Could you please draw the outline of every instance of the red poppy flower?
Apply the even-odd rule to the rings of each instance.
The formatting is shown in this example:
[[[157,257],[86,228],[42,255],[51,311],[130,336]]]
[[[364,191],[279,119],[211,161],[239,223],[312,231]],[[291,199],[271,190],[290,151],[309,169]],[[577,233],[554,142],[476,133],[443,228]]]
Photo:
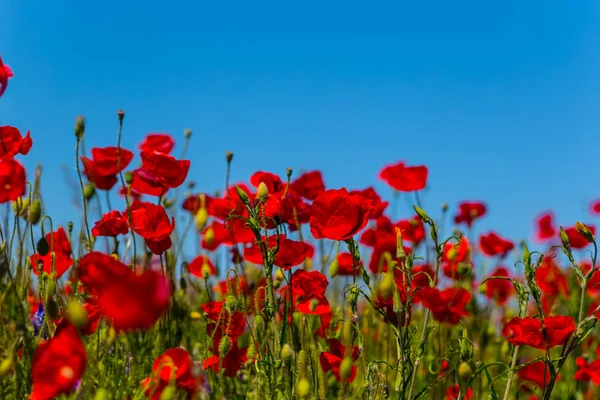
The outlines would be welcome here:
[[[372,247],[376,247],[379,243],[388,242],[396,242],[396,235],[395,231],[394,226],[391,221],[387,216],[383,215],[376,219],[375,227],[369,227],[362,232],[359,242],[366,246]]]
[[[174,381],[176,386],[186,392],[191,398],[199,389],[201,381],[192,374],[194,363],[189,353],[184,348],[171,348],[155,359],[152,368],[152,376],[147,378],[142,381],[142,387],[147,398],[154,400],[159,400],[164,389],[168,386],[170,382]]]
[[[418,265],[413,267],[412,272],[413,277],[412,284],[412,291],[414,295],[413,302],[421,302],[421,289],[430,287],[435,273],[431,265],[423,264],[425,265]]]
[[[403,241],[412,242],[416,247],[425,237],[425,230],[424,225],[422,221],[418,216],[414,216],[413,218],[399,221],[394,225],[402,231],[402,237]]]
[[[489,279],[485,284],[485,296],[500,305],[504,305],[508,299],[514,292],[514,286],[510,281],[502,279]],[[488,276],[492,277],[510,277],[509,271],[504,267],[499,267]]]
[[[321,194],[325,191],[325,186],[323,180],[322,175],[320,171],[311,171],[305,173],[301,175],[292,182],[290,186],[290,189],[299,196],[311,201],[314,200]]]
[[[164,195],[169,189],[179,187],[186,179],[190,165],[190,160],[178,160],[167,154],[155,151],[141,151],[142,167],[134,171],[133,175],[132,188],[138,192],[144,194],[159,196]]]
[[[548,368],[544,361],[540,360],[527,365],[519,369],[518,374],[520,380],[528,381],[532,382],[539,387],[543,389],[550,381],[550,373]]]
[[[231,339],[240,337],[244,333],[245,327],[245,322],[244,313],[237,311],[232,312],[228,309],[223,307],[225,301],[211,301],[201,306],[203,312],[207,315],[207,319],[211,321],[206,328],[208,333],[212,335],[215,329],[219,332],[219,336],[225,334],[233,338]]]
[[[27,155],[32,146],[32,140],[30,136],[30,132],[28,131],[25,137],[22,137],[20,132],[17,128],[10,126],[0,126],[0,160],[5,159],[12,158],[18,154]]]
[[[211,276],[217,275],[217,271],[215,267],[211,261],[208,257],[203,255],[200,255],[195,258],[189,264],[189,273],[195,276],[203,278],[204,274],[205,268]]]
[[[447,388],[445,395],[447,400],[455,400],[459,399],[460,395],[460,386],[457,384]],[[468,400],[472,398],[473,392],[471,388],[467,388],[466,395],[465,393],[464,399]]]
[[[269,172],[258,171],[252,175],[250,179],[250,183],[257,189],[261,182],[265,184],[270,194],[282,194],[285,189],[286,185],[280,178],[279,176]]]
[[[89,180],[100,190],[110,190],[117,183],[117,174],[125,169],[132,160],[134,155],[131,151],[122,148],[112,147],[95,148],[91,149],[92,159],[82,156],[81,159],[84,169],[84,173]]]
[[[10,67],[8,65],[4,64],[3,63],[1,57],[0,58],[0,97],[3,95],[8,85],[8,80],[14,76],[12,71]]]
[[[561,269],[556,264],[553,259],[549,257],[545,257],[542,262],[541,266],[536,270],[535,281],[543,293],[543,294],[555,296],[562,295],[568,297],[570,294],[569,287],[565,276]]]
[[[546,344],[542,330],[542,324],[541,320],[534,318],[521,318],[515,317],[506,324],[503,330],[503,335],[507,337],[508,341],[514,345],[522,346],[527,345],[531,347],[542,349],[546,349]],[[573,318],[568,316],[552,316],[544,318],[544,325],[546,329],[546,335],[548,340],[547,344],[549,348],[564,344],[568,338],[575,330],[575,324]]]
[[[348,252],[342,252],[338,254],[336,259],[338,264],[338,270],[337,274],[341,276],[345,276],[360,275],[361,271],[360,268],[354,268],[354,257]],[[362,266],[362,261],[358,264]]]
[[[347,189],[343,188],[338,190],[333,189],[325,191],[313,202],[310,220],[310,229],[313,236],[317,239],[325,238],[332,240],[346,240],[352,237],[366,226],[370,211],[370,207],[362,197],[354,195],[349,195]]]
[[[344,358],[346,349],[338,339],[329,339],[328,342],[331,352],[321,352],[319,359],[322,368],[324,372],[332,371],[338,382],[342,381],[340,374],[340,366]],[[352,365],[352,369],[350,375],[345,383],[350,383],[355,379],[357,370],[356,366]],[[351,356],[353,361],[356,361],[359,356],[359,350],[357,346],[354,345]]]
[[[288,239],[286,235],[280,234],[279,236],[275,235],[270,236],[266,241],[267,247],[271,249],[279,248],[274,258],[273,264],[285,270],[287,270],[302,263],[307,257],[311,249],[309,244]],[[263,259],[261,250],[258,244],[254,243],[251,247],[244,249],[244,258],[250,262],[259,265],[263,265]]]
[[[9,201],[14,201],[19,197],[24,195],[26,191],[26,172],[22,165],[17,161],[13,159],[0,160],[0,189],[0,203],[5,203]]]
[[[566,234],[567,234],[571,248],[576,249],[582,249],[588,246],[590,243],[584,236],[579,233],[575,227],[569,227],[564,229]],[[594,225],[587,225],[591,232],[595,235],[596,229]]]
[[[465,223],[469,227],[471,227],[474,221],[484,216],[487,210],[486,206],[481,202],[464,202],[459,205],[459,212],[454,219],[456,224]]]
[[[303,269],[298,269],[293,273],[291,283],[294,302],[296,306],[296,310],[304,314],[315,315],[320,315],[322,316],[331,314],[331,308],[325,294],[326,289],[329,283],[325,275],[317,271],[307,271]],[[288,286],[282,289],[282,296],[287,296],[290,290]]]
[[[166,154],[170,154],[174,147],[175,143],[174,139],[168,134],[156,133],[151,133],[153,134],[148,134],[140,144],[139,147],[140,151],[151,152],[158,152]]]
[[[115,329],[122,331],[150,328],[156,322],[166,309],[169,303],[171,292],[171,281],[158,271],[148,270],[138,274],[122,263],[116,260],[111,256],[98,252],[92,252],[85,255],[79,263],[79,277],[91,294],[96,298],[98,309],[105,316],[110,319]]]
[[[50,274],[53,269],[53,262],[52,251],[55,255],[54,264],[57,279],[61,277],[67,269],[73,265],[73,261],[71,257],[71,245],[64,229],[61,227],[55,232],[46,234],[45,238],[48,244],[48,252],[45,254],[35,253],[30,256],[30,261],[33,268],[33,272],[37,275],[39,275],[40,265],[43,272]]]
[[[84,326],[80,328],[80,333],[83,335],[90,335],[95,333],[102,319],[102,315],[98,309],[97,306],[88,301],[81,306],[86,311],[87,315],[87,320]],[[65,286],[65,294],[70,294],[66,292],[72,292],[72,289],[66,290],[71,286]],[[64,318],[60,318],[57,323],[58,326],[62,323]]]
[[[68,394],[73,391],[76,384],[81,378],[86,368],[87,358],[85,348],[75,327],[65,320],[57,328],[53,338],[40,343],[33,357],[32,366],[32,376],[33,390],[30,396],[30,400],[50,400],[62,394]]]
[[[458,279],[460,276],[459,266],[464,265],[471,266],[471,251],[469,242],[466,237],[461,237],[459,244],[449,243],[451,242],[446,243],[442,256],[442,266],[445,277],[446,276],[453,279]]]
[[[228,352],[221,360],[218,349],[212,349],[215,354],[207,358],[203,362],[203,369],[210,369],[218,373],[222,370],[224,370],[224,376],[229,377],[236,377],[238,372],[243,364],[248,360],[247,353],[247,348],[240,348],[237,339],[231,341],[231,346]]]
[[[285,197],[283,197],[281,201],[282,211],[282,219],[288,224],[290,231],[298,230],[299,225],[305,224],[309,222],[311,213],[311,204],[307,203],[297,194],[288,191]]]
[[[554,215],[550,212],[546,212],[537,217],[535,223],[536,226],[535,237],[538,242],[543,242],[551,239],[555,237],[557,233],[557,230],[554,224]]]
[[[575,380],[588,382],[593,381],[595,385],[600,385],[600,359],[595,360],[591,363],[587,361],[581,357],[576,358],[576,365],[579,367],[574,376]]]
[[[514,249],[514,243],[511,241],[503,238],[498,235],[494,232],[490,232],[480,236],[480,240],[479,244],[482,251],[485,255],[492,257],[498,255],[502,257],[506,256],[510,251]]]
[[[157,205],[146,202],[136,201],[131,205],[131,210],[133,226],[132,227],[133,231],[145,239],[146,244],[153,253],[158,255],[169,249],[173,245],[170,236],[175,227],[175,221],[173,217],[170,221],[165,210],[161,205]]]
[[[396,190],[403,192],[409,192],[421,190],[426,186],[428,175],[428,170],[426,166],[416,166],[410,167],[406,166],[404,162],[399,162],[395,164],[386,166],[380,171],[379,178],[386,182],[391,187]]]
[[[430,309],[435,319],[440,322],[446,322],[451,324],[455,324],[459,323],[461,318],[470,315],[465,308],[471,298],[471,294],[466,290],[462,288],[448,288],[440,291],[436,288],[427,287],[420,290],[420,297],[424,307]]]
[[[350,195],[359,195],[364,198],[371,208],[371,212],[368,219],[376,219],[382,216],[385,210],[390,203],[386,201],[383,201],[379,195],[374,188],[370,187],[362,190],[354,190],[349,192]]]
[[[92,230],[92,234],[97,237],[100,236],[104,236],[115,237],[121,234],[127,234],[129,231],[129,225],[126,217],[122,215],[119,211],[113,210],[105,214],[104,214],[101,220],[96,222]]]

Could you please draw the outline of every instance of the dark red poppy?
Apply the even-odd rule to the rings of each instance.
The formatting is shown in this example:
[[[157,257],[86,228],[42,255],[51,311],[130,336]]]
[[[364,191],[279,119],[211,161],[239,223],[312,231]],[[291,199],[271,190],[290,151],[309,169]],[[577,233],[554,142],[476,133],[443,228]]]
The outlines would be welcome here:
[[[102,236],[115,237],[121,234],[127,234],[129,231],[129,226],[128,222],[127,217],[118,211],[114,210],[104,214],[101,220],[96,222],[92,230],[92,234],[97,237]]]
[[[12,158],[18,154],[27,155],[32,146],[32,140],[30,136],[30,132],[28,131],[25,137],[22,137],[20,132],[17,128],[10,126],[0,126],[0,160],[5,159]]]
[[[595,360],[591,362],[586,361],[583,357],[578,357],[576,360],[576,364],[578,368],[574,376],[575,380],[588,382],[591,381],[596,385],[600,385],[600,359]]]
[[[359,267],[354,268],[354,257],[348,252],[342,252],[338,254],[336,259],[338,264],[338,270],[337,274],[341,276],[345,276],[360,275],[361,271]],[[362,266],[362,261],[360,261],[359,265]]]
[[[142,194],[162,196],[170,189],[179,187],[186,180],[190,165],[190,160],[178,160],[167,154],[161,152],[141,151],[142,167],[134,171],[133,175],[132,188]]]
[[[0,204],[10,201],[14,201],[25,194],[26,190],[26,172],[22,165],[17,161],[13,159],[0,160],[0,189]]]
[[[354,195],[350,195],[346,189],[344,188],[338,190],[334,189],[328,190],[324,192],[313,202],[310,220],[310,229],[313,236],[317,239],[346,240],[351,238],[366,226],[370,210],[369,204],[360,196]]]
[[[9,66],[3,63],[1,57],[0,58],[0,97],[3,95],[8,85],[8,80],[14,76],[13,72]]]
[[[184,348],[171,348],[155,359],[152,368],[152,375],[142,381],[141,385],[147,398],[154,400],[159,400],[164,389],[173,381],[178,388],[186,392],[191,397],[198,391],[201,383],[201,379],[195,377],[192,371],[194,366],[194,363],[189,353]]]
[[[576,249],[582,249],[588,246],[590,243],[584,236],[579,233],[575,227],[569,227],[564,229],[566,234],[567,234],[571,248]],[[586,225],[595,236],[596,230],[594,225]]]
[[[425,230],[424,225],[422,221],[417,215],[410,219],[401,220],[394,225],[402,231],[402,237],[403,241],[412,242],[416,248],[425,237]]]
[[[268,193],[273,194],[282,194],[285,189],[286,185],[279,176],[269,172],[258,171],[252,175],[250,179],[250,183],[257,189],[260,183],[264,183],[268,189]]]
[[[169,134],[157,133],[151,133],[146,136],[139,146],[140,151],[151,152],[158,152],[166,154],[170,154],[174,147],[175,143],[174,139]]]
[[[557,230],[554,224],[554,216],[552,212],[545,212],[537,217],[535,223],[536,228],[535,231],[535,237],[538,242],[543,242],[551,239],[555,237],[557,233]]]
[[[542,329],[542,321],[536,318],[521,318],[515,317],[506,324],[503,330],[503,335],[514,345],[521,346],[526,345],[540,349],[546,349],[546,344]],[[572,317],[566,316],[553,316],[544,318],[544,324],[546,331],[548,349],[559,345],[563,345],[571,334],[575,331],[575,323]]]
[[[460,395],[460,386],[457,384],[447,388],[446,393],[445,391],[446,400],[455,400],[459,399]],[[467,400],[471,399],[473,395],[473,392],[471,388],[467,388],[467,390],[464,397],[463,398]]]
[[[487,280],[485,284],[485,296],[500,305],[504,305],[509,298],[514,292],[514,286],[509,280],[495,278]],[[509,271],[504,267],[499,267],[488,276],[490,277],[510,277]]]
[[[217,271],[215,267],[211,261],[208,257],[203,255],[200,255],[195,258],[189,264],[189,274],[199,277],[204,277],[204,270],[208,271],[208,274],[212,276],[217,275]]]
[[[152,270],[148,270],[138,274],[122,263],[116,260],[111,256],[98,252],[92,252],[85,255],[79,263],[79,278],[91,294],[95,296],[99,311],[111,321],[115,329],[122,331],[128,331],[148,328],[154,325],[166,309],[169,303],[172,288],[170,281],[162,273]]]
[[[170,221],[164,208],[160,205],[156,205],[151,203],[139,201],[134,201],[131,207],[132,220],[133,224],[132,228],[134,232],[144,238],[147,246],[155,254],[161,254],[172,246],[172,242],[170,236],[175,227],[175,221],[173,217]],[[123,217],[127,216],[127,212],[125,212]]]
[[[330,314],[331,310],[330,306],[325,296],[325,292],[329,283],[326,276],[317,271],[307,271],[303,269],[297,269],[292,276],[292,292],[296,306],[296,310],[304,314],[319,315]],[[289,291],[289,287],[284,289]]]
[[[507,239],[501,237],[494,232],[489,232],[489,233],[481,235],[479,244],[483,254],[492,257],[498,255],[502,257],[506,256],[508,253],[514,249],[514,243]]]
[[[471,294],[466,290],[462,288],[449,288],[442,290],[435,288],[428,287],[420,289],[420,297],[424,307],[430,309],[435,319],[440,322],[446,322],[451,324],[455,324],[459,323],[461,318],[471,314],[465,308],[471,298]]]
[[[316,170],[304,173],[297,178],[291,182],[290,189],[291,190],[298,195],[308,200],[314,200],[321,194],[325,191],[325,187],[322,176],[321,172]]]
[[[267,249],[278,249],[273,261],[274,265],[283,269],[287,270],[302,263],[307,257],[311,249],[309,244],[288,239],[285,234],[273,235],[266,240]],[[263,261],[262,252],[258,244],[254,243],[252,246],[244,249],[244,258],[248,261],[255,264],[262,265]]]
[[[50,274],[53,270],[53,262],[52,251],[55,255],[54,260],[54,265],[57,279],[61,277],[67,269],[68,269],[73,265],[73,261],[71,257],[71,245],[65,230],[61,227],[55,232],[46,234],[45,239],[48,244],[48,252],[45,254],[35,253],[30,256],[30,260],[33,270],[36,275],[39,275],[40,265],[43,272]]]
[[[359,195],[363,197],[367,202],[371,208],[371,212],[368,219],[376,219],[382,216],[385,210],[389,204],[389,202],[385,201],[384,202],[374,188],[370,187],[362,190],[354,190],[349,192],[350,195]]]
[[[74,389],[76,384],[82,377],[86,368],[87,359],[85,348],[75,327],[65,320],[57,328],[53,337],[39,344],[33,357],[32,364],[32,378],[33,390],[30,396],[30,400],[50,400],[62,394],[70,394]]]
[[[543,389],[550,381],[550,373],[548,368],[544,361],[540,360],[524,366],[519,369],[518,374],[520,380],[532,382],[539,387]],[[522,362],[522,364],[526,364],[526,362]]]
[[[480,202],[464,202],[459,204],[459,211],[454,219],[456,224],[465,223],[469,227],[471,227],[474,221],[480,218],[486,214],[487,209],[484,203]]]
[[[330,352],[321,352],[319,359],[322,368],[324,372],[332,371],[338,382],[342,381],[340,374],[340,368],[341,364],[344,359],[346,350],[342,343],[336,339],[329,339],[328,341]],[[352,369],[350,375],[345,383],[351,383],[356,377],[357,370],[356,366],[352,365]],[[353,361],[357,360],[360,354],[357,346],[354,345],[351,356]]]
[[[453,279],[458,279],[461,275],[459,266],[467,266],[469,269],[471,265],[471,251],[469,242],[466,237],[462,237],[458,244],[449,242],[447,242],[444,248],[442,256],[442,266],[445,277],[446,276]]]
[[[395,164],[386,166],[380,171],[379,178],[386,182],[391,187],[396,190],[403,192],[409,192],[421,190],[426,186],[428,175],[428,170],[426,166],[416,166],[410,167],[406,166],[404,162],[399,162]]]

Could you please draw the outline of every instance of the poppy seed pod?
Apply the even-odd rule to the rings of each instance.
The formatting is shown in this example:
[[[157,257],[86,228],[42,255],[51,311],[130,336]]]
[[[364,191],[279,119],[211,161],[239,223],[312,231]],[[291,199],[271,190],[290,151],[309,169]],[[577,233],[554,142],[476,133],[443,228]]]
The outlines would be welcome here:
[[[207,245],[210,246],[211,246],[214,240],[215,236],[215,235],[214,231],[212,227],[210,227],[205,231],[204,235],[204,239]]]
[[[187,140],[188,139],[190,138],[192,134],[192,130],[188,128],[184,130],[184,136]]]
[[[118,119],[121,123],[123,121],[125,114],[124,110],[121,109],[117,111]]]
[[[85,120],[83,116],[80,116],[76,118],[76,119],[74,131],[75,132],[75,136],[79,139],[84,135],[85,127]]]
[[[260,202],[263,204],[267,201],[268,197],[268,190],[267,186],[264,182],[260,182],[260,183],[257,189],[257,196]]]
[[[229,151],[228,150],[225,154],[227,163],[231,163],[233,158],[233,153]]]

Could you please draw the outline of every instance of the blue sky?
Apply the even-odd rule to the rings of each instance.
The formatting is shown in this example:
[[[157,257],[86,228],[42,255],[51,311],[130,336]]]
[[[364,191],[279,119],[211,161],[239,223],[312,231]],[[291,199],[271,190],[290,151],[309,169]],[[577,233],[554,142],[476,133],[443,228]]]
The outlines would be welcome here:
[[[392,192],[375,180],[382,165],[400,160],[429,166],[430,178],[424,208],[435,211],[444,200],[454,209],[460,200],[484,200],[491,211],[478,229],[493,229],[516,240],[527,235],[537,212],[554,209],[561,224],[572,225],[576,220],[595,221],[587,215],[587,202],[600,195],[597,160],[600,93],[600,5],[595,1],[487,1],[355,2],[351,1],[255,2],[174,2],[110,1],[99,2],[3,0],[0,4],[0,53],[16,74],[0,104],[0,122],[31,131],[35,147],[23,160],[31,174],[36,163],[44,164],[43,186],[49,211],[61,223],[73,218],[72,208],[65,206],[66,187],[61,166],[66,164],[74,177],[74,118],[79,114],[87,118],[86,147],[116,145],[117,131],[116,109],[126,110],[124,146],[132,149],[148,132],[170,132],[182,141],[184,128],[193,128],[190,175],[201,190],[213,191],[224,186],[224,151],[234,151],[233,181],[245,180],[257,169],[285,174],[285,167],[322,170],[328,187],[362,188],[374,183],[387,198]],[[402,215],[409,215],[403,201]]]

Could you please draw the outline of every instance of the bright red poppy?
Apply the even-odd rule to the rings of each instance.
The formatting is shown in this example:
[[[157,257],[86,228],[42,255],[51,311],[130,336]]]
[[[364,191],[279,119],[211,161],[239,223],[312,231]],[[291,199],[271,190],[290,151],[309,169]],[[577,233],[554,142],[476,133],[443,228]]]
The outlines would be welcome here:
[[[554,216],[552,212],[545,212],[537,217],[535,221],[535,233],[534,233],[536,241],[540,242],[544,242],[550,240],[556,236],[557,232],[554,222]]]
[[[270,236],[266,241],[267,249],[278,249],[273,261],[274,265],[283,269],[287,270],[304,262],[311,250],[311,246],[309,244],[289,239],[283,234]],[[244,258],[248,261],[255,264],[262,265],[263,261],[262,251],[256,242],[252,246],[244,249]]]
[[[155,151],[141,151],[142,167],[135,170],[133,174],[132,188],[139,193],[144,194],[158,196],[162,196],[170,189],[179,187],[186,180],[190,165],[190,160],[178,160],[167,154]]]
[[[46,234],[45,239],[48,245],[48,252],[45,254],[35,253],[30,256],[30,260],[34,274],[39,275],[40,267],[43,272],[50,274],[53,270],[53,266],[58,280],[73,264],[71,245],[68,237],[64,228],[60,227],[56,232]],[[54,252],[55,257],[53,262],[52,252]]]
[[[591,362],[586,361],[583,357],[578,357],[576,360],[576,364],[578,368],[574,376],[575,380],[588,382],[591,381],[596,385],[600,385],[600,359],[595,360]]]
[[[461,275],[460,266],[466,266],[470,268],[471,264],[471,251],[469,242],[466,237],[462,237],[458,243],[447,242],[444,248],[442,256],[442,266],[445,277],[446,276],[453,279],[458,279]]]
[[[544,389],[550,381],[550,373],[548,368],[544,361],[540,360],[524,366],[519,369],[518,374],[520,380],[532,382],[540,388]]]
[[[147,246],[153,253],[158,255],[169,249],[173,245],[170,236],[175,227],[175,222],[174,217],[170,220],[163,206],[141,201],[134,201],[131,207],[132,220],[133,224],[132,228],[134,232],[144,238]],[[125,218],[128,212],[123,212]]]
[[[17,128],[10,126],[0,126],[0,160],[5,159],[12,158],[18,154],[27,155],[33,144],[29,130],[24,138],[22,137],[20,132]]]
[[[338,254],[336,259],[338,264],[338,269],[337,274],[341,276],[345,276],[360,275],[361,271],[359,267],[354,268],[354,257],[348,252],[342,252]],[[358,264],[362,266],[362,261]]]
[[[492,257],[498,255],[502,257],[506,256],[508,253],[514,249],[514,242],[507,239],[501,237],[494,232],[489,232],[489,233],[481,235],[479,244],[482,252],[486,255]]]
[[[500,305],[504,305],[514,292],[514,286],[509,280],[495,278],[487,280],[485,284],[485,296]],[[509,271],[504,267],[498,267],[496,270],[489,274],[489,277],[510,277]]]
[[[217,270],[212,262],[208,257],[203,255],[199,255],[190,262],[188,268],[190,274],[199,277],[204,278],[204,270],[208,271],[208,274],[212,276],[217,275]]]
[[[321,352],[319,359],[321,366],[324,372],[332,371],[338,382],[342,381],[340,374],[340,366],[345,357],[346,349],[340,341],[336,339],[329,339],[328,341],[330,352]],[[357,368],[353,364],[350,374],[345,383],[352,383],[356,376]],[[354,346],[350,355],[353,361],[357,360],[360,354],[357,346]]]
[[[394,225],[402,231],[402,240],[413,243],[415,247],[418,246],[425,237],[425,230],[424,225],[422,221],[417,215],[410,219],[401,220]]]
[[[84,156],[81,157],[85,175],[95,186],[98,190],[110,190],[117,183],[117,175],[127,167],[133,159],[134,155],[131,151],[121,148],[111,146],[103,148],[93,148],[91,151],[92,155],[91,159]]]
[[[26,172],[22,165],[17,161],[13,159],[0,160],[0,189],[0,204],[10,201],[14,201],[25,194],[26,190]]]
[[[281,179],[278,175],[268,172],[258,171],[252,175],[250,179],[250,183],[257,189],[261,182],[266,185],[269,194],[281,195],[285,189],[286,185]]]
[[[463,202],[459,204],[459,211],[454,219],[457,224],[465,223],[469,227],[471,227],[474,221],[482,217],[486,214],[487,209],[484,203],[480,202]]]
[[[8,85],[8,80],[14,76],[14,75],[11,69],[8,65],[4,64],[1,57],[0,58],[0,97],[3,95]]]
[[[466,310],[466,306],[471,299],[471,294],[466,290],[462,288],[449,288],[442,290],[435,288],[427,287],[420,290],[420,298],[424,307],[430,309],[435,319],[440,322],[446,322],[451,324],[455,324],[459,323],[461,318],[471,314]]]
[[[446,400],[455,400],[459,399],[460,395],[460,386],[457,384],[447,388],[446,393],[445,391]],[[467,388],[467,390],[464,397],[463,398],[467,400],[471,399],[473,395],[473,392],[471,388]]]
[[[129,231],[129,224],[126,216],[125,216],[117,210],[113,210],[103,215],[102,219],[96,222],[92,230],[92,234],[97,237],[102,236],[115,237],[122,234],[127,234]]]
[[[569,239],[569,243],[572,249],[582,249],[588,246],[590,243],[584,236],[579,233],[575,227],[569,227],[564,229]],[[586,225],[595,236],[596,230],[594,225]]]
[[[307,172],[301,175],[293,181],[291,182],[290,189],[294,192],[299,196],[305,199],[313,201],[321,194],[325,191],[325,187],[322,176],[321,172],[316,170]]]
[[[428,175],[428,170],[425,165],[408,167],[402,161],[395,164],[386,166],[380,171],[379,178],[386,182],[389,186],[398,191],[405,192],[409,192],[421,190],[426,186]]]
[[[503,330],[503,334],[511,344],[519,346],[527,345],[539,349],[545,349],[547,344],[549,348],[565,344],[566,340],[575,330],[575,323],[573,318],[569,316],[552,316],[544,318],[544,325],[546,330],[547,342],[544,339],[542,328],[542,320],[535,318],[521,318],[515,317],[506,324]]]
[[[152,375],[141,382],[142,387],[147,398],[154,400],[159,400],[164,389],[173,381],[178,388],[186,392],[191,398],[198,391],[201,383],[200,377],[196,378],[193,373],[194,363],[189,353],[184,348],[170,348],[154,360],[152,368]]]
[[[87,359],[85,348],[75,327],[65,319],[57,328],[53,337],[39,344],[33,357],[32,366],[32,376],[33,390],[30,396],[30,400],[50,400],[62,394],[70,394],[74,389],[76,384],[82,377],[86,368]]]
[[[317,239],[346,240],[351,238],[366,226],[370,211],[370,205],[360,196],[352,195],[344,188],[338,190],[334,189],[328,190],[319,195],[312,205],[312,210],[310,220],[310,229],[313,236]]]
[[[158,152],[166,154],[170,154],[175,144],[175,142],[171,135],[160,133],[151,133],[146,136],[139,146],[140,151],[153,152]]]
[[[371,212],[369,216],[370,220],[376,219],[382,216],[385,210],[390,203],[386,201],[383,201],[377,192],[371,187],[361,190],[353,190],[348,193],[351,195],[359,195],[363,197],[367,202],[371,208]]]

